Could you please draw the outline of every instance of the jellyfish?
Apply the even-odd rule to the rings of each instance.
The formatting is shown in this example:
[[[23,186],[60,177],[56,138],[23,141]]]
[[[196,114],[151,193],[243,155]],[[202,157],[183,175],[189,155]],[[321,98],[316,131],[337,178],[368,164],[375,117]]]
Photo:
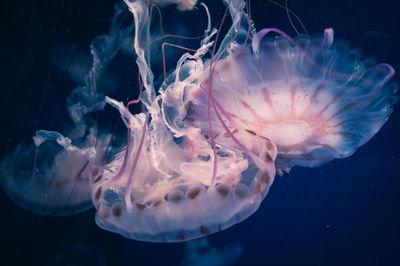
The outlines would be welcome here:
[[[70,117],[73,122],[72,125],[67,125],[63,134],[57,131],[39,130],[33,138],[33,144],[22,143],[18,145],[14,151],[6,155],[1,163],[0,176],[0,183],[2,188],[17,205],[41,215],[67,216],[77,214],[93,207],[90,195],[90,178],[94,169],[104,161],[111,139],[111,134],[100,132],[96,121],[91,117],[91,113],[104,108],[105,103],[101,94],[93,97],[86,87],[77,87],[66,100]]]
[[[104,108],[104,102],[99,94],[94,100],[84,87],[79,87],[73,91],[68,99],[69,114],[74,123],[66,127],[63,135],[57,131],[39,130],[33,138],[33,144],[22,143],[18,145],[14,151],[6,155],[1,163],[0,176],[0,185],[6,193],[17,205],[41,215],[67,216],[77,214],[93,207],[90,195],[90,179],[95,168],[102,164],[109,149],[109,145],[112,136],[108,133],[99,132],[96,122],[90,116],[91,112]]]
[[[0,175],[0,185],[5,192],[18,206],[42,215],[67,216],[80,213],[93,207],[91,199],[91,178],[94,170],[104,163],[115,147],[111,146],[112,134],[100,128],[94,114],[104,109],[105,105],[104,95],[97,90],[105,68],[115,52],[121,45],[121,39],[131,32],[129,27],[121,32],[120,21],[113,20],[109,35],[102,35],[93,40],[91,51],[93,59],[91,68],[84,78],[84,83],[73,90],[65,102],[71,123],[66,123],[63,131],[38,130],[33,138],[33,143],[20,143],[14,151],[6,155],[1,162]],[[118,7],[116,12],[122,12]]]
[[[221,49],[216,61],[208,64],[208,70],[197,72],[190,82],[177,86],[170,86],[166,93],[174,96],[174,105],[182,106],[183,120],[207,131],[209,119],[207,113],[211,98],[216,107],[211,109],[211,119],[214,132],[220,135],[226,133],[216,112],[220,112],[225,122],[232,129],[245,130],[257,136],[268,138],[277,145],[278,153],[276,164],[279,172],[288,171],[295,166],[316,167],[333,159],[348,157],[374,136],[388,119],[398,98],[396,82],[390,82],[395,70],[388,64],[384,63],[377,64],[370,59],[363,59],[360,52],[343,42],[334,42],[334,31],[330,28],[326,29],[323,35],[311,37],[301,35],[294,39],[278,29],[268,28],[257,32],[249,30],[245,13],[240,11],[240,2],[232,1],[231,6],[234,14],[242,14],[236,21],[236,27],[229,44]],[[265,37],[272,32],[278,37]],[[170,117],[171,124],[175,124],[174,117]]]
[[[41,130],[37,132],[34,138],[34,145],[19,144],[15,151],[7,155],[1,163],[1,185],[10,198],[18,205],[26,209],[42,215],[66,216],[76,214],[85,211],[93,206],[90,197],[90,178],[94,169],[99,165],[111,136],[107,135],[98,137],[98,146],[93,145],[95,129],[91,128],[86,136],[73,135],[73,139],[65,137],[58,132]],[[76,141],[81,143],[71,144]],[[80,133],[85,133],[84,129]]]
[[[267,138],[254,136],[247,131],[239,130],[233,138],[221,138],[214,147],[208,138],[201,134],[201,129],[193,126],[182,127],[173,129],[166,125],[162,105],[164,98],[161,94],[153,98],[154,90],[151,71],[146,54],[148,47],[147,29],[148,25],[147,10],[144,1],[125,2],[134,16],[135,24],[135,50],[138,57],[137,61],[145,90],[143,102],[147,110],[143,113],[132,115],[123,103],[107,97],[106,102],[118,110],[128,130],[126,147],[109,161],[105,166],[99,167],[92,179],[92,199],[96,209],[96,223],[102,228],[137,240],[155,242],[179,242],[201,237],[222,230],[242,221],[254,213],[268,192],[275,175],[276,146]],[[210,37],[207,33],[202,48],[198,52],[198,57],[205,53],[209,44]]]

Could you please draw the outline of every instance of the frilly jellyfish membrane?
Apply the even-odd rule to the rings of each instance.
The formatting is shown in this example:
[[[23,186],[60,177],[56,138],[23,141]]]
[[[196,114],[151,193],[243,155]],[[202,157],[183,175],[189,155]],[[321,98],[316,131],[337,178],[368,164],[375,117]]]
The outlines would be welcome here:
[[[255,135],[269,138],[278,147],[278,155],[276,165],[280,174],[284,171],[289,172],[293,165],[315,167],[336,158],[345,158],[354,153],[356,149],[373,137],[387,120],[393,109],[393,105],[398,101],[397,82],[388,83],[394,75],[394,69],[386,63],[374,64],[367,60],[362,61],[357,50],[351,50],[342,43],[333,43],[333,28],[325,29],[323,36],[314,37],[300,36],[293,39],[278,29],[271,28],[255,33],[250,47],[239,46],[231,49],[228,56],[219,61],[213,72],[212,83],[209,75],[199,76],[201,86],[188,88],[185,93],[194,97],[183,104],[189,104],[187,116],[195,126],[205,128],[207,121],[204,117],[208,101],[205,86],[212,87],[213,98],[230,121],[233,128],[251,131]],[[272,31],[280,35],[275,38],[264,37]],[[218,124],[218,119],[214,116],[215,128],[223,129]]]
[[[302,34],[293,39],[277,28],[267,28],[257,32],[248,13],[248,6],[245,0],[223,0],[232,19],[232,25],[217,49],[220,30],[212,29],[207,7],[201,3],[208,15],[208,25],[200,46],[193,54],[185,53],[179,60],[174,71],[166,77],[160,88],[156,90],[150,65],[149,9],[151,4],[167,5],[176,3],[179,10],[192,9],[196,1],[124,0],[125,6],[118,5],[109,34],[95,38],[92,45],[93,65],[85,80],[85,86],[77,89],[68,106],[74,125],[66,137],[54,131],[38,131],[34,138],[35,148],[26,150],[20,147],[2,161],[1,182],[7,193],[17,204],[41,214],[66,215],[83,211],[90,207],[90,197],[96,209],[96,223],[102,228],[136,240],[156,242],[177,242],[202,237],[227,228],[244,220],[257,210],[273,182],[276,172],[282,174],[295,166],[316,167],[333,159],[348,157],[375,135],[387,120],[398,98],[396,83],[389,83],[394,74],[393,68],[386,63],[376,64],[361,59],[361,54],[342,43],[334,43],[333,29],[327,28],[321,36],[308,37]],[[96,92],[96,83],[104,68],[133,34],[133,47],[140,75],[139,83],[140,93],[139,99],[125,104]],[[112,137],[108,134],[100,134],[96,123],[88,118],[91,112],[103,109],[106,103],[118,110],[127,129],[127,145],[108,161],[106,157]],[[143,104],[144,112],[133,115],[128,106],[139,102]],[[125,26],[124,21],[126,6],[134,17],[134,24]],[[51,154],[43,148],[49,142],[60,147],[57,151],[50,147]],[[278,37],[267,37],[273,31]],[[20,176],[27,176],[30,181],[26,181]],[[62,185],[52,187],[49,183]],[[63,185],[66,179],[70,185]],[[44,179],[45,186],[40,185]]]
[[[190,125],[183,120],[175,121],[180,124],[170,124],[165,120],[184,106],[175,106],[170,110],[166,110],[165,101],[169,100],[162,89],[159,96],[154,96],[153,76],[146,57],[149,44],[147,34],[149,26],[147,8],[143,1],[125,2],[134,16],[135,24],[135,50],[138,57],[138,63],[144,88],[142,100],[148,111],[134,116],[123,104],[107,97],[106,102],[117,108],[129,130],[126,149],[118,154],[105,167],[101,167],[93,179],[92,198],[97,210],[96,221],[100,227],[139,240],[176,242],[204,236],[224,229],[243,220],[255,211],[267,193],[275,175],[274,160],[276,156],[276,146],[267,138],[255,136],[243,129],[233,133],[229,130],[225,133],[233,136],[222,138],[206,137],[200,128]],[[212,45],[211,37],[216,33],[209,26],[201,46],[192,57],[198,67],[203,67],[202,57]],[[182,72],[177,70],[166,80],[177,79],[174,84],[180,83],[178,79]],[[190,54],[185,54],[178,63],[188,70],[192,67],[184,63]]]

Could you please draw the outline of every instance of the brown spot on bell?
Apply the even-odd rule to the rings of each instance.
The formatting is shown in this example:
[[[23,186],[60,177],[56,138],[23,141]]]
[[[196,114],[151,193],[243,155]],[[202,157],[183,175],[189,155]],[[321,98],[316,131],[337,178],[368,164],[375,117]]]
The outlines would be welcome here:
[[[261,187],[259,182],[256,182],[254,189],[254,191],[257,195],[258,194],[261,192]]]
[[[262,183],[269,183],[270,181],[270,177],[268,173],[269,172],[264,172],[261,176],[260,180],[261,180]]]
[[[269,142],[267,144],[267,149],[271,151],[272,149],[273,151],[273,144]]]
[[[119,217],[121,215],[122,211],[122,207],[119,205],[115,205],[114,207],[113,205],[112,212],[115,217]]]
[[[139,210],[143,211],[146,207],[146,205],[141,203],[135,203],[135,204]]]
[[[197,187],[191,189],[187,192],[189,193],[187,194],[190,199],[195,199],[199,194],[201,190],[201,188]]]
[[[205,226],[201,225],[200,228],[200,232],[202,235],[206,235],[210,234],[210,232]]]
[[[183,194],[182,196],[182,192],[178,191],[177,191],[170,193],[168,196],[168,201],[172,202],[177,203],[180,201],[181,201]]]
[[[155,207],[159,206],[162,202],[162,200],[160,199],[153,201],[151,205],[151,207]]]
[[[241,188],[235,188],[235,194],[238,198],[243,199],[247,197],[248,195],[247,191]]]
[[[185,239],[185,237],[183,233],[182,232],[177,235],[177,239],[184,241]]]
[[[94,183],[96,183],[102,180],[103,176],[104,175],[100,175],[95,179]]]
[[[97,201],[100,197],[102,192],[102,187],[101,187],[96,191],[95,198]]]
[[[269,153],[267,153],[265,157],[266,160],[270,162],[274,161],[273,160]]]
[[[228,195],[229,191],[229,187],[227,185],[221,184],[219,185],[218,185],[216,189],[217,189],[217,190],[221,196],[226,197]]]

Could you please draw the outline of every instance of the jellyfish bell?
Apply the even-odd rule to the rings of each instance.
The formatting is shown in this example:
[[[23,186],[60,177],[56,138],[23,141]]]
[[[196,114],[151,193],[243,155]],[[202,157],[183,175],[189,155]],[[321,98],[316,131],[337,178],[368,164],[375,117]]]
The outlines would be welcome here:
[[[67,100],[67,108],[73,125],[65,125],[66,130],[62,133],[55,131],[38,130],[33,138],[33,144],[21,144],[11,153],[6,155],[1,162],[0,177],[0,184],[5,193],[19,206],[41,215],[67,216],[77,214],[93,207],[90,195],[90,178],[94,169],[103,163],[109,148],[109,144],[111,140],[111,134],[105,133],[99,130],[97,122],[90,117],[90,113],[104,108],[104,97],[99,93],[95,97],[89,92],[87,87],[77,87]]]
[[[38,130],[33,138],[34,145],[19,144],[15,151],[5,156],[1,163],[0,176],[0,184],[7,195],[19,206],[41,215],[67,216],[80,213],[93,207],[90,190],[90,179],[93,171],[103,163],[110,149],[111,135],[100,128],[97,122],[92,116],[93,112],[102,111],[105,105],[104,96],[100,93],[96,93],[93,84],[99,71],[98,66],[94,63],[89,73],[85,78],[85,85],[79,86],[71,92],[66,102],[68,114],[72,122],[64,125],[63,133],[56,131]]]
[[[256,154],[258,162],[254,163],[252,158],[243,154],[242,150],[234,145],[228,135],[217,146],[217,155],[218,165],[215,182],[211,179],[214,167],[213,150],[208,139],[200,134],[200,129],[188,128],[178,137],[173,135],[166,127],[157,104],[151,111],[151,121],[146,131],[143,126],[147,121],[145,114],[130,115],[123,105],[109,98],[109,103],[119,109],[130,130],[130,142],[126,149],[115,156],[113,160],[99,170],[93,178],[92,198],[97,210],[96,221],[101,228],[121,234],[126,237],[142,241],[161,242],[177,242],[205,236],[229,227],[245,219],[255,211],[267,193],[275,175],[274,160],[276,156],[276,148],[269,140],[262,138],[255,138],[247,132],[236,132],[235,134],[247,148]]]
[[[94,146],[94,129],[90,128],[88,134],[83,137],[72,133],[73,139],[64,136],[57,132],[40,130],[34,138],[34,145],[19,145],[14,152],[7,155],[1,163],[1,171],[0,182],[3,189],[7,194],[17,205],[41,215],[67,216],[85,211],[93,206],[90,195],[90,178],[93,172],[102,162],[106,147],[110,140],[110,135],[100,136],[97,140],[98,146]]]
[[[198,86],[191,85],[186,87],[181,94],[185,97],[181,100],[187,110],[185,119],[200,128],[208,128],[207,110],[209,103],[208,91],[211,87],[213,98],[228,124],[233,128],[252,131],[256,135],[268,138],[278,146],[277,169],[288,171],[295,165],[314,167],[336,158],[348,157],[375,135],[387,120],[392,111],[394,105],[398,100],[397,85],[389,82],[394,74],[393,68],[386,63],[376,64],[367,59],[363,60],[358,50],[350,49],[343,43],[333,41],[333,29],[326,29],[323,35],[314,37],[300,36],[293,40],[283,32],[277,29],[266,29],[243,36],[247,29],[243,27],[247,17],[237,20],[238,36],[221,55],[220,59],[214,64],[211,77],[207,69],[195,79]],[[212,109],[212,124],[216,132],[223,132],[220,121]],[[265,37],[269,32],[279,33],[277,38]]]

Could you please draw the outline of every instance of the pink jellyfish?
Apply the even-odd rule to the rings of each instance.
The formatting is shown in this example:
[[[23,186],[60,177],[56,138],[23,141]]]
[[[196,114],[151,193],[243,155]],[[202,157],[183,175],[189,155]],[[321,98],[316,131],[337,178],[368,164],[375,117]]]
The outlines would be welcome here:
[[[256,135],[270,139],[278,147],[277,170],[289,171],[292,166],[317,166],[336,158],[348,157],[375,135],[387,120],[392,111],[394,105],[398,100],[397,85],[389,82],[394,74],[393,68],[386,63],[375,64],[369,59],[362,60],[359,52],[351,49],[343,43],[333,43],[333,29],[325,29],[323,36],[310,37],[300,36],[294,40],[278,29],[264,29],[257,33],[248,31],[246,17],[237,20],[235,31],[231,32],[231,36],[237,35],[226,50],[221,50],[215,63],[211,64],[212,71],[204,71],[192,78],[195,82],[187,83],[184,88],[173,86],[167,89],[172,90],[171,95],[178,95],[183,98],[175,100],[185,107],[185,120],[202,129],[209,129],[207,112],[212,98],[216,107],[211,109],[212,126],[215,133],[222,134],[226,131],[214,111],[223,113],[225,122],[232,128],[246,130]],[[271,32],[277,33],[280,37],[272,38],[264,37]],[[240,6],[240,1],[232,1],[231,6]],[[241,12],[237,7],[233,12],[237,14]]]
[[[162,95],[154,97],[152,75],[146,55],[148,47],[148,15],[145,3],[141,0],[125,2],[134,16],[136,28],[134,48],[138,57],[137,61],[145,90],[142,101],[147,109],[146,113],[132,115],[123,104],[107,97],[107,102],[118,109],[128,129],[127,146],[106,165],[98,169],[93,177],[92,197],[96,210],[96,223],[102,228],[137,240],[157,242],[172,242],[183,241],[204,236],[227,228],[245,219],[255,212],[271,186],[275,175],[276,147],[270,140],[239,129],[233,138],[226,137],[217,140],[214,146],[198,127],[188,125],[172,128],[164,121],[166,114],[160,108],[167,99]],[[208,30],[202,46],[198,51],[196,57],[200,58],[212,44]],[[178,111],[182,106],[175,106]]]

